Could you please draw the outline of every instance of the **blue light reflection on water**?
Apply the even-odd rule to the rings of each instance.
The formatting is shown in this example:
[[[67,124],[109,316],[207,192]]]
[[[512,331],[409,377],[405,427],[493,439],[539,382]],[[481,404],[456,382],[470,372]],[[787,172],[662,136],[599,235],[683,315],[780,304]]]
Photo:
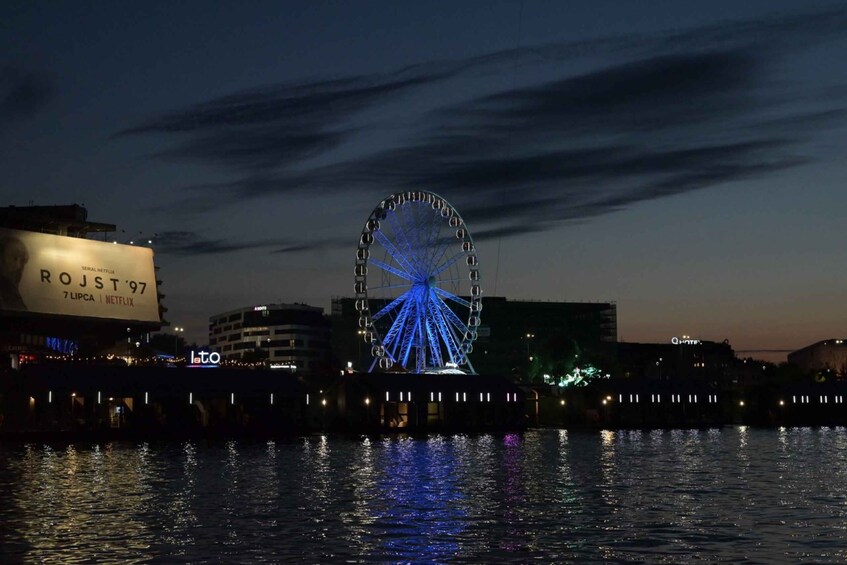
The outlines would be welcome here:
[[[504,435],[350,438],[315,436],[289,441],[254,442],[112,443],[89,445],[0,445],[0,548],[3,562],[32,561],[61,563],[157,559],[168,562],[382,561],[392,562],[613,560],[617,562],[784,561],[842,562],[847,560],[847,428],[761,430],[738,427],[700,431],[605,431],[596,433],[550,430]]]

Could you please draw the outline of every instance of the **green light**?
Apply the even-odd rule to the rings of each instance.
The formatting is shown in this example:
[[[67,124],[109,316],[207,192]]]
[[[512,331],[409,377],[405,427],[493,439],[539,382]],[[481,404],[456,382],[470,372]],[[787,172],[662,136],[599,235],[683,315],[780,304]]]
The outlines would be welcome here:
[[[587,365],[583,368],[575,367],[572,372],[560,377],[558,381],[558,386],[563,388],[588,386],[589,382],[602,378],[609,378],[609,374],[604,374],[601,370],[591,365]]]

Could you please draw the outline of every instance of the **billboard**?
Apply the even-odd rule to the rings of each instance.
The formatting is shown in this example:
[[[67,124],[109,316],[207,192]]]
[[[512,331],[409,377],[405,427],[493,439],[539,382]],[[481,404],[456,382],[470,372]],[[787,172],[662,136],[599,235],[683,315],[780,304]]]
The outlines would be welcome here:
[[[84,239],[0,228],[0,310],[67,316],[76,316],[133,321],[160,322],[152,249]]]

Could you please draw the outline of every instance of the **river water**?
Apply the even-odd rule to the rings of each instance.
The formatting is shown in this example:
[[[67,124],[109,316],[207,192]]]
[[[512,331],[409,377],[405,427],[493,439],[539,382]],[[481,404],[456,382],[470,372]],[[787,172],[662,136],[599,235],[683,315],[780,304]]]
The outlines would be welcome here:
[[[703,431],[529,431],[522,434],[352,438],[317,435],[290,441],[253,441],[0,445],[0,562],[310,562],[648,562],[847,562],[847,428],[760,429],[728,427]]]

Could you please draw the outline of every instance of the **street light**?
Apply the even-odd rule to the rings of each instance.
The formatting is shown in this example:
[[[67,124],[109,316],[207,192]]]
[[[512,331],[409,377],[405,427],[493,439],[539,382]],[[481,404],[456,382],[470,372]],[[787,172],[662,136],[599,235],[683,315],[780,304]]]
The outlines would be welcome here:
[[[174,354],[174,359],[175,361],[178,355],[178,345],[179,333],[183,333],[186,329],[182,327],[176,327],[174,328],[175,336],[174,334],[175,339]]]
[[[357,345],[357,349],[356,366],[360,368],[362,363],[361,360],[361,348],[364,338],[365,330],[361,329],[357,331],[357,340],[356,338]]]
[[[529,364],[527,370],[526,378],[528,382],[530,378],[531,368],[531,364],[535,358],[531,353],[531,348],[530,344],[531,344],[530,340],[534,338],[536,334],[528,332],[525,336],[526,342],[526,354],[529,360]]]

